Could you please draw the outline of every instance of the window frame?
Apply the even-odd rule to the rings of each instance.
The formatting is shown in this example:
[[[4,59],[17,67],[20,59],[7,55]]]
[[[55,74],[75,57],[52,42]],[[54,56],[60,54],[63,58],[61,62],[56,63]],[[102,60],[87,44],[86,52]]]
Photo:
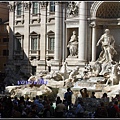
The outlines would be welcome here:
[[[17,16],[21,16],[22,14],[22,3],[21,2],[17,4],[17,11],[16,12]],[[19,6],[20,4],[20,8]],[[20,14],[19,15],[19,13],[20,13]]]
[[[49,8],[50,12],[50,13],[54,13],[55,11],[55,2],[54,1],[50,1],[50,10]]]
[[[32,51],[37,51],[38,50],[38,47],[37,44],[38,44],[38,36],[36,35],[31,36],[31,46],[30,46]],[[33,45],[34,44],[34,40],[36,42],[36,45],[35,46]],[[34,47],[36,47],[36,49],[34,49]],[[36,40],[36,41],[35,40]],[[33,49],[32,48],[33,48]]]
[[[49,35],[48,36],[48,50],[54,53],[55,45],[55,35],[53,34]],[[52,40],[52,41],[51,42],[51,40]],[[51,44],[52,44],[52,45],[51,46]],[[52,48],[52,49],[51,50],[51,48]]]
[[[39,43],[40,45],[40,34],[37,34],[37,33],[33,31],[32,33],[31,31],[29,38],[30,36],[29,43],[29,48],[30,54],[38,54],[40,47]],[[32,50],[32,38],[36,38],[37,39],[36,46],[37,49],[36,50]]]
[[[38,2],[32,2],[32,13],[33,15],[37,15],[38,13]],[[36,10],[36,13],[33,11]],[[36,5],[37,5],[37,6],[36,7]]]

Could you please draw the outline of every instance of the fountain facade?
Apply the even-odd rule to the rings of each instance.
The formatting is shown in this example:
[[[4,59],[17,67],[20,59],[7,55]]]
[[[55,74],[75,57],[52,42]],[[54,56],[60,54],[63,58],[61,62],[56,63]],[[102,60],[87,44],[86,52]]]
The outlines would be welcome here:
[[[116,95],[116,93],[119,93],[119,87],[120,83],[119,76],[120,64],[114,60],[113,59],[115,54],[117,54],[116,49],[115,51],[114,45],[115,41],[113,36],[110,34],[110,30],[106,28],[105,32],[100,38],[97,44],[97,46],[101,44],[102,50],[100,53],[99,58],[94,62],[88,62],[90,63],[84,65],[84,67],[81,67],[78,65],[74,68],[69,67],[67,61],[63,62],[63,65],[59,71],[55,71],[53,70],[50,72],[46,71],[42,71],[36,76],[32,76],[27,80],[34,82],[40,79],[42,79],[45,81],[47,81],[46,84],[34,85],[32,82],[31,85],[23,85],[11,86],[13,87],[8,86],[7,85],[6,90],[10,92],[12,96],[21,95],[26,95],[31,96],[47,94],[52,92],[51,88],[58,88],[58,95],[62,98],[60,99],[64,99],[63,95],[66,91],[67,88],[70,87],[74,94],[73,95],[73,101],[75,101],[75,98],[79,96],[80,92],[80,89],[85,88],[87,88],[90,96],[92,91],[96,92],[97,97],[101,97],[102,93],[106,92],[107,94],[108,92],[109,97],[112,97]],[[69,42],[69,47],[71,60],[72,58],[76,56],[77,50],[77,44],[74,45],[74,41],[76,44],[77,40],[75,31],[73,31],[73,36],[71,36],[71,38]],[[71,44],[72,48],[70,48]],[[8,71],[11,72],[11,70]]]

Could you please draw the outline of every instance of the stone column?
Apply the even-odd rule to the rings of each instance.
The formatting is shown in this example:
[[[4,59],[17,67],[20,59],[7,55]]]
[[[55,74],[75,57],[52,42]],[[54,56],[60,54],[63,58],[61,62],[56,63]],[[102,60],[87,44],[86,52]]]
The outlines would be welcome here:
[[[61,30],[62,32],[62,26],[61,28],[62,24],[61,22],[62,18],[62,9],[60,8],[62,3],[58,2],[55,2],[55,43],[54,47],[55,45],[54,52],[54,60],[52,60],[51,64],[51,68],[52,70],[56,70],[56,71],[60,69],[61,65],[61,57],[62,59],[61,54],[61,50],[62,52],[61,47],[62,45],[61,44],[62,40],[61,42],[62,36],[61,32],[62,34]]]
[[[25,7],[24,17],[25,18],[24,25],[24,32],[25,30],[24,39],[24,46],[23,44],[24,48],[24,54],[25,52],[24,56],[24,60],[28,60],[28,55],[29,57],[28,52],[29,54],[29,48],[28,50],[29,46],[29,36],[30,30],[29,23],[30,25],[29,19],[30,21],[29,13],[30,15],[29,8],[30,10],[29,2],[25,2],[24,5],[25,6],[26,4],[27,7]],[[29,6],[27,6],[27,5],[28,5]]]
[[[65,22],[66,18],[66,3],[63,3],[63,9],[62,7],[63,11],[63,17],[62,15],[63,19],[63,22],[62,20],[63,24],[63,32],[62,30],[63,34],[63,39],[62,37],[63,41],[63,52],[62,50],[63,56],[62,61],[65,61],[66,55],[67,48],[66,50],[67,46],[66,41],[66,26]]]
[[[13,52],[14,44],[13,46],[14,40],[13,42],[14,35],[13,37],[14,33],[14,29],[15,21],[14,23],[15,19],[15,9],[14,0],[12,3],[10,0],[9,5],[9,27],[10,29],[9,33],[10,31],[9,36],[9,42],[10,40],[9,45],[9,60],[12,60],[13,58]]]
[[[60,9],[59,2],[55,2],[55,42],[54,55],[54,60],[59,61],[60,55]]]
[[[47,35],[47,2],[41,1],[40,4],[40,12],[41,16],[40,27],[40,32],[41,30],[40,35],[40,59],[38,63],[38,64],[37,68],[38,74],[40,70],[46,70],[46,64],[47,66],[46,59],[46,49]]]
[[[92,28],[92,62],[95,62],[96,60],[96,25],[93,25]]]
[[[78,51],[78,58],[81,62],[85,62],[87,58],[86,59],[87,53],[87,41],[86,43],[87,35],[87,2],[86,1],[82,1],[80,2],[79,13],[79,25],[80,23],[79,28],[79,41],[78,48],[79,46]]]
[[[40,61],[43,62],[42,65],[45,61],[46,51],[46,16],[47,18],[46,13],[46,3],[42,2],[44,3],[41,3],[41,10],[40,8],[41,12],[40,12],[42,16],[40,29],[42,32],[41,31],[40,42]]]

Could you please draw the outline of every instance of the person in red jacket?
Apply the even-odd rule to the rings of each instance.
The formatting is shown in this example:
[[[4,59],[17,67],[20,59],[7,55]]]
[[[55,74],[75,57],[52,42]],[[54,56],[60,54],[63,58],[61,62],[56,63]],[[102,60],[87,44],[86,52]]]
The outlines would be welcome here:
[[[114,117],[120,117],[120,110],[118,105],[118,101],[115,101],[114,104],[113,108],[114,107],[116,111],[116,116]]]

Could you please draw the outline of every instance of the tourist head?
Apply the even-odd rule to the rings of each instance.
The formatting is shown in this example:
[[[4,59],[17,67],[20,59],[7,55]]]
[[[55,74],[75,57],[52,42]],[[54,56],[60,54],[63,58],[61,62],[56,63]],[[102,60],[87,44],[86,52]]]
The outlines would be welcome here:
[[[60,100],[60,98],[61,97],[57,96],[57,100]]]
[[[39,97],[40,96],[36,95],[36,99],[39,99]]]
[[[103,96],[103,98],[107,97],[107,93],[104,93]]]
[[[117,105],[118,105],[118,101],[115,101],[114,104]]]
[[[84,92],[87,92],[87,88],[84,88]]]
[[[67,88],[68,93],[71,89],[69,88]]]
[[[62,101],[61,99],[59,103],[62,103]]]
[[[92,95],[95,95],[95,92],[92,92]]]

